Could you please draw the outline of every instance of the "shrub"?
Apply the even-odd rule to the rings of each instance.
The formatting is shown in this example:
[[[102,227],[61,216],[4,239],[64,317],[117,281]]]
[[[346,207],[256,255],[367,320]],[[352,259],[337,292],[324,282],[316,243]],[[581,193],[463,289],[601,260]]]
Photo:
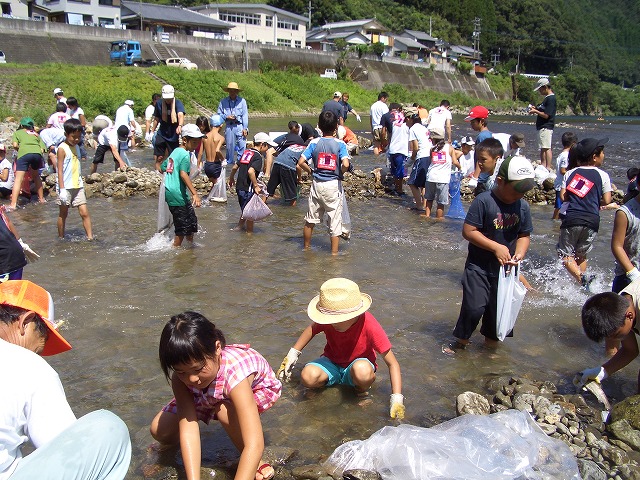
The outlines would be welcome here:
[[[259,62],[258,66],[261,73],[267,73],[273,71],[275,67],[273,63],[270,61],[264,61],[264,60]]]

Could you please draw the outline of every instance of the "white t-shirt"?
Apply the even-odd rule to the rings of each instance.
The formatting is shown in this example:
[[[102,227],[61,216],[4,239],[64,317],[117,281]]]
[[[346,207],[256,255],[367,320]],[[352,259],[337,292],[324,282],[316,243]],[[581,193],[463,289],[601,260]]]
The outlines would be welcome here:
[[[475,169],[474,158],[474,150],[472,150],[465,155],[461,155],[458,159],[461,166],[461,171],[465,177],[473,173]]]
[[[450,144],[445,143],[441,151],[431,153],[431,162],[427,171],[427,181],[435,183],[449,183],[451,178],[452,160],[450,153]]]
[[[397,115],[397,118],[394,122],[393,128],[389,145],[389,154],[402,154],[408,157],[409,153],[409,129],[404,120],[404,115]]]
[[[52,127],[50,128],[45,128],[39,132],[40,137],[46,146],[48,148],[52,146],[58,147],[65,139],[65,135],[64,130],[57,128]]]
[[[597,167],[593,166],[580,166],[576,168],[592,169],[596,169],[599,174],[601,178],[602,184],[602,194],[604,194],[612,191],[612,188],[609,175],[604,171]],[[571,173],[576,169],[573,169],[566,172],[562,180],[561,189],[566,189],[566,183]]]
[[[119,146],[119,142],[117,132],[117,127],[116,125],[103,129],[100,133],[98,137],[98,144],[106,146],[107,145],[111,145],[117,147]]]
[[[562,168],[567,169],[568,165],[568,155],[569,151],[567,150],[561,152],[558,156],[556,160],[557,165],[556,166],[556,177],[554,183],[554,188],[557,192],[561,190],[564,175],[560,172]]]
[[[12,162],[5,158],[0,163],[0,173],[3,173],[5,169],[8,169],[9,173],[6,181],[0,181],[0,186],[8,189],[12,189],[14,182],[14,177],[13,166]]]
[[[427,128],[430,130],[435,129],[439,129],[445,132],[446,120],[452,121],[452,114],[447,108],[442,106],[439,106],[429,111],[428,124]]]
[[[72,118],[80,120],[80,115],[86,115],[81,107],[79,107],[75,110],[71,110],[69,107],[67,110],[67,114]]]
[[[372,125],[373,129],[380,127],[380,121],[382,116],[389,111],[387,104],[379,100],[370,106],[370,113]]]
[[[65,121],[71,117],[65,112],[56,112],[49,117],[47,124],[52,126],[52,128],[64,129],[63,125]]]
[[[416,158],[422,158],[429,157],[430,151],[432,147],[432,143],[429,137],[427,128],[423,125],[419,123],[415,123],[409,130],[409,141],[411,142],[415,139],[418,143],[418,149],[416,154]]]
[[[152,123],[153,119],[155,110],[155,106],[152,104],[151,104],[147,106],[145,110],[145,121],[151,121]]]
[[[131,123],[134,119],[134,115],[133,111],[129,105],[123,105],[117,109],[115,117],[114,125],[117,127],[122,125],[131,126]]]
[[[21,446],[29,440],[37,448],[49,442],[72,424],[76,419],[66,399],[62,385],[57,374],[43,358],[25,348],[0,340],[0,364],[4,366],[0,371],[0,389],[2,396],[0,403],[0,480],[6,480],[10,477],[22,457]]]

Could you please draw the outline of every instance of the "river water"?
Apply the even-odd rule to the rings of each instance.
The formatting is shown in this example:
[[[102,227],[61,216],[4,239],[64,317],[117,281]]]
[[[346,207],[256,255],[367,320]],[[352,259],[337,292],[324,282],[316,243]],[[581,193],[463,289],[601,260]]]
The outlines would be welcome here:
[[[95,242],[85,242],[78,213],[71,211],[67,223],[69,240],[58,242],[56,232],[57,208],[52,200],[43,206],[30,205],[10,215],[26,241],[42,256],[38,263],[26,267],[24,277],[43,285],[54,295],[57,316],[65,320],[63,332],[74,348],[70,352],[47,359],[59,373],[69,400],[77,416],[98,408],[107,408],[121,416],[130,428],[133,446],[130,478],[141,478],[141,466],[147,462],[147,447],[152,443],[147,424],[172,395],[160,371],[157,356],[159,334],[170,315],[190,309],[202,312],[223,330],[229,343],[249,343],[266,357],[275,369],[307,324],[306,307],[324,280],[340,275],[355,280],[373,299],[371,310],[387,331],[402,369],[407,422],[426,427],[455,416],[455,395],[468,390],[484,392],[486,380],[500,375],[516,375],[553,381],[566,391],[575,372],[601,363],[604,346],[591,343],[580,330],[579,311],[587,296],[561,268],[554,252],[560,225],[551,220],[552,206],[532,206],[534,232],[524,273],[538,291],[527,295],[514,334],[495,352],[484,351],[478,332],[471,347],[454,358],[441,354],[441,343],[450,338],[461,302],[460,280],[466,255],[466,243],[461,236],[462,221],[425,221],[408,210],[407,200],[388,198],[348,202],[354,228],[351,242],[341,242],[339,256],[331,257],[328,235],[316,228],[311,252],[302,251],[302,230],[306,199],[293,208],[272,204],[274,215],[257,225],[253,237],[231,230],[241,213],[234,195],[227,204],[197,209],[200,228],[194,248],[171,249],[171,238],[155,235],[157,198],[89,199]],[[382,360],[369,406],[359,406],[351,391],[331,389],[309,396],[299,383],[299,368],[284,389],[281,400],[262,417],[267,444],[298,448],[293,464],[313,463],[346,440],[365,438],[383,426],[394,423],[388,419],[389,377]],[[565,118],[554,132],[554,156],[559,153],[560,135],[569,128],[584,136],[609,137],[604,168],[620,188],[626,188],[625,170],[640,163],[639,119],[617,119],[612,122]],[[589,261],[596,291],[608,290],[612,279],[613,259],[609,249],[613,211],[603,211],[601,229]],[[235,460],[235,451],[218,425],[203,428],[203,464],[211,466]],[[605,382],[605,391],[617,400],[636,391],[637,361]],[[535,159],[534,128],[529,119],[492,117],[490,127],[495,132],[524,132],[529,141],[528,156]],[[285,130],[288,119],[259,119],[251,122],[252,132]],[[317,337],[304,350],[300,365],[320,355],[325,342]],[[354,158],[357,166],[367,172],[383,163],[367,153]],[[131,154],[134,166],[153,166],[150,148]],[[455,137],[473,134],[461,118],[455,118]],[[348,121],[357,132],[367,124]]]

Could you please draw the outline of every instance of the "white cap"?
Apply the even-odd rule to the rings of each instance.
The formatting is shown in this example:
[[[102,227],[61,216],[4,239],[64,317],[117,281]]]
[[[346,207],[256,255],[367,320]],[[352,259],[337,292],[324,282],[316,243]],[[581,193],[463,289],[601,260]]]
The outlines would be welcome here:
[[[173,86],[169,85],[164,85],[162,88],[162,98],[165,99],[173,99],[175,94],[175,91]]]
[[[132,100],[125,100],[124,104],[129,106],[133,106],[134,105],[134,101]]]
[[[339,91],[335,91],[333,95],[334,98],[338,97],[342,97],[342,93]]]
[[[475,142],[471,136],[463,136],[460,142],[462,144],[471,145],[471,146],[475,145]]]
[[[267,133],[263,132],[258,132],[254,137],[254,143],[258,144],[259,143],[266,143],[271,146],[276,147],[277,145],[269,136]]]
[[[503,161],[499,169],[497,176],[502,178],[507,182],[516,182],[514,185],[515,190],[520,193],[524,193],[535,186],[535,176],[533,167],[529,160],[522,156],[514,156]]]
[[[536,92],[542,87],[544,86],[548,86],[549,84],[550,83],[548,78],[540,78],[537,83],[536,86],[533,91]]]
[[[55,95],[58,94],[62,94],[63,92],[64,91],[60,88],[56,88],[53,90],[53,94]]]
[[[205,136],[195,124],[185,124],[182,128],[181,133],[182,137],[195,138],[201,138]]]

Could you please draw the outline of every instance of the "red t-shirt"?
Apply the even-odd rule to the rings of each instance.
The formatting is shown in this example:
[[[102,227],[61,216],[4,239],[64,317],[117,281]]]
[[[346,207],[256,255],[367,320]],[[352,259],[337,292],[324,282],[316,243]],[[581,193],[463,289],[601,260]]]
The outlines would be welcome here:
[[[313,336],[323,331],[327,340],[323,355],[336,364],[344,368],[358,358],[367,358],[377,369],[376,358],[376,353],[385,353],[391,349],[391,344],[386,334],[380,324],[371,313],[365,312],[353,326],[343,333],[338,331],[331,325],[312,323],[312,330]]]

